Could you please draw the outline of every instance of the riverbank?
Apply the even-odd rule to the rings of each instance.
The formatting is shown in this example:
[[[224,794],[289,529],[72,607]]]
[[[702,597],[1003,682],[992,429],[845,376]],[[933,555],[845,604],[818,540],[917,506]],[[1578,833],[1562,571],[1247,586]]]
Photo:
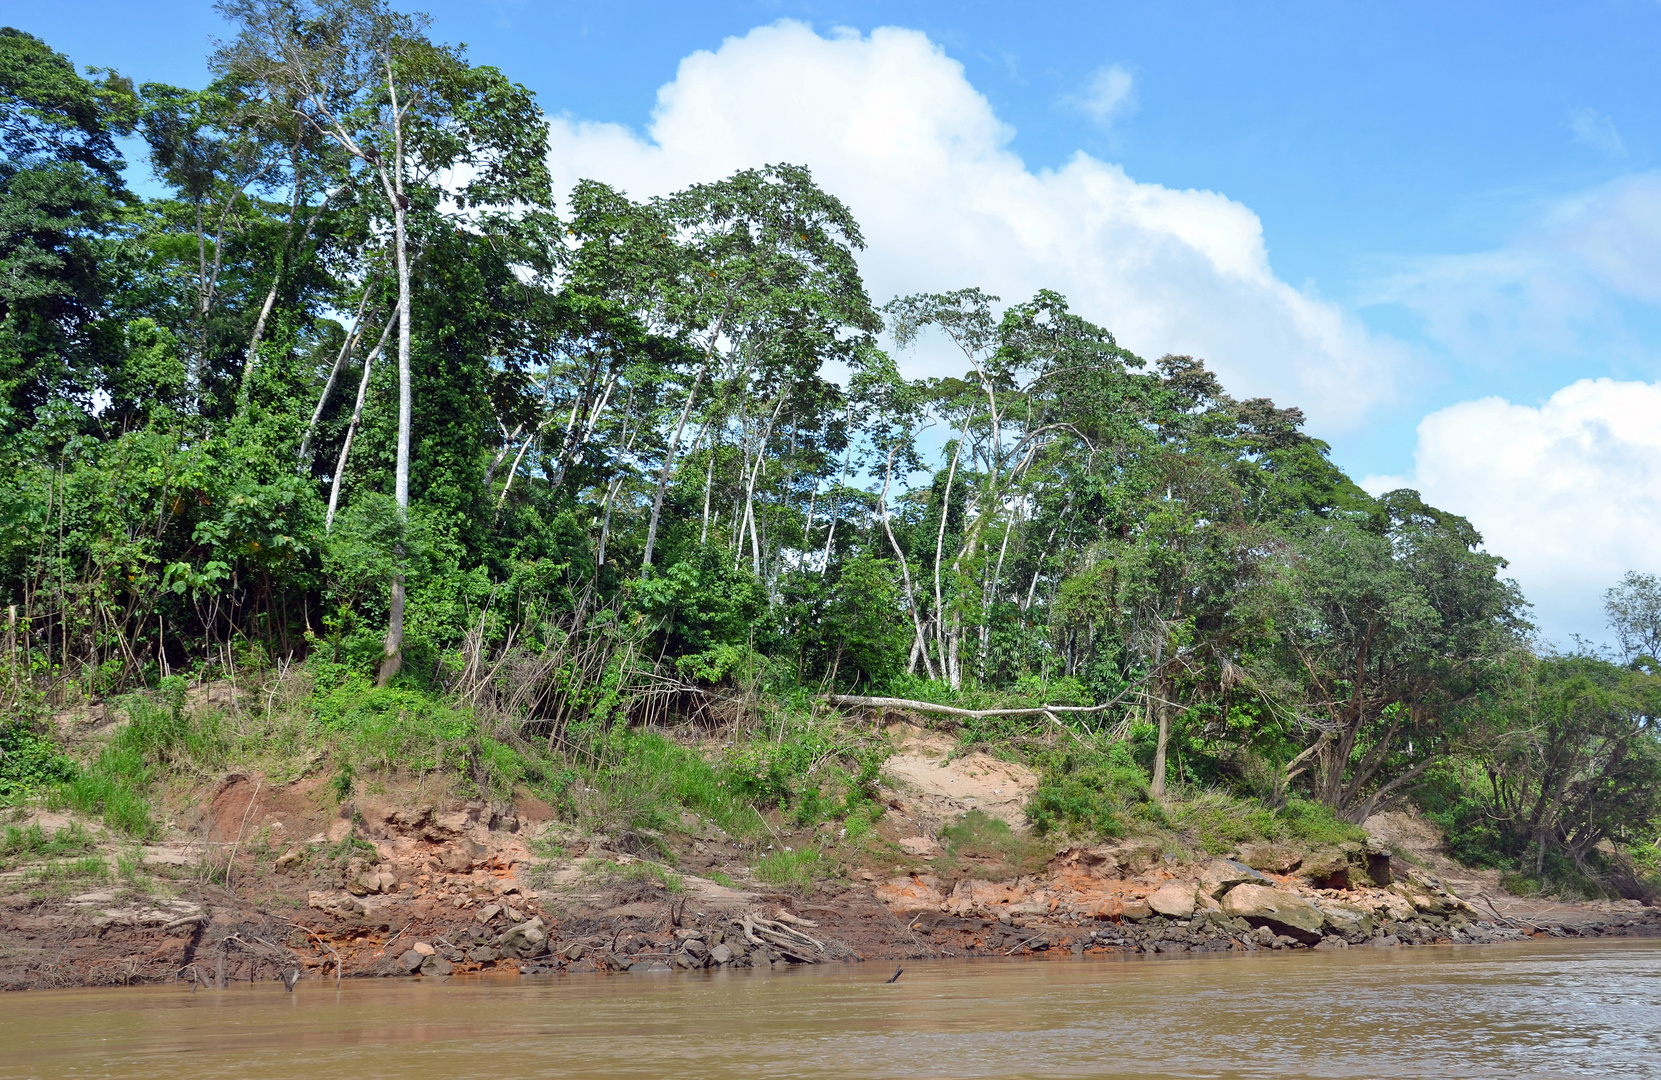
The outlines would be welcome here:
[[[165,982],[206,984],[301,978],[443,976],[471,972],[582,972],[726,968],[959,957],[1256,951],[1485,943],[1571,937],[1661,936],[1661,911],[1632,901],[1573,903],[1509,895],[1493,875],[1464,870],[1440,855],[1423,822],[1398,813],[1370,820],[1366,838],[1318,847],[1250,842],[1220,856],[1196,855],[1146,837],[1085,844],[1044,842],[1025,828],[1022,810],[1038,779],[1026,766],[980,752],[954,753],[950,738],[909,724],[891,724],[891,749],[875,790],[884,811],[854,842],[831,820],[803,829],[777,818],[760,837],[737,837],[691,812],[664,833],[611,835],[557,821],[549,805],[522,791],[509,803],[434,794],[430,779],[385,777],[344,801],[323,774],[289,780],[237,771],[208,785],[177,784],[161,838],[134,844],[90,821],[35,809],[8,826],[8,867],[0,877],[0,985],[10,989]],[[833,851],[843,873],[808,874]]]

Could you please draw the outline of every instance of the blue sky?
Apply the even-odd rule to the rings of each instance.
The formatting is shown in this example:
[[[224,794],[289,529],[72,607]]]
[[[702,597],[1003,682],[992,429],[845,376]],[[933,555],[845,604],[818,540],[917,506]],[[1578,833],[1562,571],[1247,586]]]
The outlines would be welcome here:
[[[997,142],[960,173],[966,187],[1003,174],[986,161],[1013,154],[1039,210],[1064,186],[1052,180],[1079,156],[1127,179],[1102,198],[1135,204],[1149,194],[1216,192],[1228,206],[1185,195],[1160,212],[1232,237],[1227,251],[1266,261],[1251,295],[1229,293],[1175,252],[1138,284],[1128,308],[1081,313],[1141,330],[1140,352],[1203,348],[1235,385],[1301,406],[1353,475],[1417,484],[1433,499],[1471,516],[1515,566],[1549,634],[1599,633],[1596,592],[1626,568],[1661,571],[1648,539],[1661,524],[1661,431],[1648,408],[1661,363],[1661,4],[1651,0],[1593,0],[1578,4],[1134,4],[844,3],[613,4],[497,2],[428,4],[436,34],[532,87],[550,115],[565,118],[563,159],[641,192],[728,159],[657,153],[678,137],[694,140],[691,97],[767,132],[732,142],[757,154],[819,152],[775,111],[749,116],[741,70],[780,56],[779,95],[820,93],[791,85],[795,69],[869,81],[908,62],[925,71],[904,93],[957,102],[935,118],[963,138]],[[113,66],[141,80],[201,83],[208,40],[223,28],[206,2],[0,4],[0,15],[83,63]],[[944,288],[970,282],[925,279],[977,264],[960,254],[872,267],[873,287]],[[1030,270],[1013,287],[1079,273],[1028,251]],[[1111,233],[1117,244],[1169,232],[1133,223]],[[884,211],[855,183],[854,211],[881,223]],[[1297,336],[1311,318],[1331,320],[1314,346]],[[1249,312],[1278,302],[1290,313],[1259,324]],[[922,36],[879,41],[877,27],[903,27]],[[839,26],[857,31],[853,46],[829,48]],[[757,33],[783,19],[805,24],[790,34]],[[1229,259],[1201,239],[1190,245],[1213,262]],[[1275,369],[1280,348],[1309,353],[1303,358]],[[887,232],[872,228],[873,260],[899,258],[877,250]],[[1141,308],[1170,302],[1161,319],[1140,319]],[[1262,251],[1243,252],[1255,219]],[[844,176],[829,156],[820,176]],[[1335,378],[1319,381],[1328,351]],[[983,97],[991,120],[963,95]]]

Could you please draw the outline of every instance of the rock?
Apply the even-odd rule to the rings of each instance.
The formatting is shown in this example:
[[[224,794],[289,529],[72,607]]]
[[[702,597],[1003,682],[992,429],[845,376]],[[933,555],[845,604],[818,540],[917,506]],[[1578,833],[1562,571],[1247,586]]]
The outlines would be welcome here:
[[[1223,899],[1223,911],[1231,916],[1242,918],[1255,925],[1267,926],[1275,931],[1308,943],[1319,940],[1324,918],[1322,912],[1306,899],[1293,893],[1260,885],[1240,885],[1230,891]]]
[[[710,949],[709,958],[712,964],[719,965],[725,965],[730,963],[734,957],[732,950],[726,944],[719,944]]]
[[[1373,925],[1373,916],[1359,906],[1333,901],[1322,900],[1315,903],[1322,915],[1324,928],[1347,940],[1356,940],[1371,936]]]
[[[503,955],[527,958],[538,956],[547,951],[547,936],[538,919],[516,925],[503,933],[497,943],[497,947]]]
[[[1161,887],[1148,896],[1147,903],[1153,912],[1173,918],[1187,918],[1193,915],[1195,907],[1195,891],[1191,885],[1173,882]]]
[[[361,902],[350,896],[336,896],[314,891],[308,893],[308,906],[340,918],[349,918],[363,915],[366,909]]]
[[[1299,876],[1323,888],[1336,889],[1347,889],[1351,887],[1351,872],[1360,868],[1353,866],[1349,853],[1340,848],[1327,848],[1306,857],[1299,868]]]
[[[398,964],[404,971],[412,973],[419,969],[426,960],[430,954],[423,954],[412,948],[403,953],[398,959]]]
[[[1115,846],[1110,852],[1112,858],[1122,870],[1131,874],[1142,874],[1161,862],[1162,854],[1159,846],[1143,841],[1132,841]]]
[[[1240,884],[1270,884],[1269,880],[1259,871],[1239,861],[1227,859],[1216,859],[1205,868],[1201,876],[1200,888],[1205,894],[1220,900],[1227,891]]]
[[[339,844],[352,834],[354,827],[353,821],[348,818],[337,818],[329,827],[325,835],[326,842],[332,844]]]
[[[1121,918],[1137,921],[1145,920],[1152,917],[1154,911],[1148,901],[1141,899],[1131,899],[1124,901],[1121,911]]]
[[[691,928],[679,928],[674,931],[674,936],[677,941],[684,942],[690,940],[696,940],[702,942],[706,940],[706,935],[704,931]]]
[[[1366,861],[1368,875],[1378,887],[1386,887],[1392,883],[1393,877],[1390,867],[1390,861],[1393,853],[1389,844],[1381,837],[1369,835],[1364,846],[1364,854]]]
[[[497,950],[489,946],[478,946],[468,951],[467,958],[472,961],[482,963],[492,962],[500,958]]]
[[[412,944],[412,950],[424,956],[431,956],[435,954],[436,950],[432,945],[421,941],[418,941]]]
[[[694,955],[685,951],[674,954],[673,961],[673,967],[689,970],[698,969],[704,966],[705,958]]]
[[[709,953],[709,948],[702,940],[696,939],[687,939],[683,944],[683,952],[689,955],[700,958],[706,957]]]
[[[927,858],[931,858],[939,854],[941,850],[940,844],[935,839],[928,837],[918,836],[902,838],[898,842],[899,847],[909,855]]]
[[[567,947],[563,954],[568,961],[580,961],[588,950],[581,942],[571,944]]]
[[[877,899],[886,902],[897,912],[926,910],[938,910],[945,901],[938,877],[931,874],[916,874],[894,878],[876,887],[874,891]]]
[[[503,910],[502,905],[493,903],[481,908],[475,917],[480,924],[487,924]]]
[[[420,967],[420,974],[425,975],[446,976],[451,974],[454,966],[447,960],[435,954],[425,958]]]
[[[286,874],[300,865],[304,858],[304,851],[297,847],[291,847],[275,861],[274,868],[277,873]]]
[[[1279,874],[1289,873],[1298,868],[1302,861],[1302,854],[1292,849],[1279,845],[1264,843],[1243,845],[1239,850],[1240,861],[1253,868]]]

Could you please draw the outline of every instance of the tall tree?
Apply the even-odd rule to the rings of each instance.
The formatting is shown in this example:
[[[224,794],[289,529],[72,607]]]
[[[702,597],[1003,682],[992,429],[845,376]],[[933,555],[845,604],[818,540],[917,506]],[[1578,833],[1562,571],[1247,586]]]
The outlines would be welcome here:
[[[393,259],[398,285],[398,424],[394,498],[401,518],[408,520],[412,416],[412,308],[410,217],[412,208],[432,214],[449,201],[458,210],[498,216],[521,204],[547,208],[552,199],[545,159],[546,135],[531,93],[493,68],[467,65],[459,49],[435,44],[424,35],[429,18],[400,14],[380,0],[224,0],[219,9],[238,29],[238,37],[215,57],[220,69],[268,87],[271,99],[293,101],[295,112],[317,132],[334,141],[354,164],[354,172],[377,185],[391,220]],[[402,571],[395,573],[380,683],[389,683],[402,664],[405,584]]]

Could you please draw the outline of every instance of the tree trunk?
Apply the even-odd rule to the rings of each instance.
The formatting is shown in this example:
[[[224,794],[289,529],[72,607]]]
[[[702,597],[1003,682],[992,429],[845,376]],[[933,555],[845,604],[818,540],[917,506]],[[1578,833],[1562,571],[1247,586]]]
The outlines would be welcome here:
[[[927,653],[926,638],[915,599],[915,595],[906,557],[891,529],[887,507],[886,497],[891,483],[892,469],[896,448],[891,447],[888,453],[883,490],[879,502],[880,514],[884,531],[899,561],[907,604],[912,616],[917,643],[922,647],[922,657],[929,680],[935,679],[934,668]]]
[[[1150,786],[1150,793],[1154,799],[1165,800],[1167,793],[1166,775],[1167,769],[1167,757],[1170,723],[1168,697],[1165,680],[1158,680],[1153,687],[1157,696],[1155,705],[1158,727],[1155,758]]]
[[[407,526],[412,416],[411,356],[411,284],[407,250],[406,201],[403,191],[402,139],[396,91],[389,68],[388,83],[391,91],[394,139],[394,176],[389,182],[383,168],[382,178],[392,202],[394,212],[396,264],[399,284],[398,429],[395,468],[395,501],[402,527]],[[383,660],[377,681],[380,686],[388,685],[401,667],[405,594],[405,580],[402,570],[404,547],[401,541],[394,547],[398,567],[393,574],[388,628],[383,651]]]
[[[655,493],[642,562],[642,568],[651,566],[662,508],[668,482],[673,469],[675,457],[684,428],[694,404],[696,395],[707,372],[715,345],[713,337],[709,349],[698,372],[667,449]]]
[[[366,288],[352,327],[343,343],[300,442],[298,457],[303,466],[310,465],[310,444],[343,366],[362,335],[364,318],[372,289],[372,284]],[[384,345],[386,333],[381,340]],[[389,321],[387,331],[392,326]]]
[[[366,357],[355,404],[332,478],[325,528],[326,535],[332,528],[332,523],[337,513],[338,499],[355,434],[360,425],[373,364],[383,350],[393,325],[390,320],[377,345]]]

